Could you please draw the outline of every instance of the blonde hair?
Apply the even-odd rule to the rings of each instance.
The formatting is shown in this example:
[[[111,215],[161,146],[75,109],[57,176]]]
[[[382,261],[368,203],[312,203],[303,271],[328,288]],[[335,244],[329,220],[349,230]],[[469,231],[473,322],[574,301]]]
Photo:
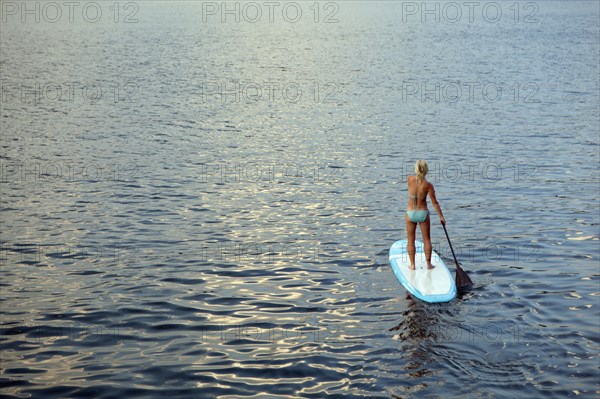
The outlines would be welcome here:
[[[425,176],[428,172],[428,165],[426,161],[424,160],[418,160],[415,164],[415,168],[414,168],[417,179],[417,180],[421,181],[424,180]]]

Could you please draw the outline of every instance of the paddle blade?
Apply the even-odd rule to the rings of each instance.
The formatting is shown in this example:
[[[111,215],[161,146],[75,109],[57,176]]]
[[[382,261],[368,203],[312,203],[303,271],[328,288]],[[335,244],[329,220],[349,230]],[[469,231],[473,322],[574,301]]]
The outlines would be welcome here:
[[[465,271],[457,265],[457,266],[455,278],[455,283],[458,291],[463,291],[468,290],[472,288],[473,284],[471,280]]]

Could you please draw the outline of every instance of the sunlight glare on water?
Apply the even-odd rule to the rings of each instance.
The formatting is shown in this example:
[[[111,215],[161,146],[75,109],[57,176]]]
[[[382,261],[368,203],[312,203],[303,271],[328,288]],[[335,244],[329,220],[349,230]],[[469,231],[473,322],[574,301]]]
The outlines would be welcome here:
[[[227,2],[231,14],[223,13],[221,2],[163,1],[103,2],[75,7],[70,21],[64,4],[59,18],[50,2],[23,3],[2,1],[1,49],[1,253],[2,395],[8,398],[160,397],[219,398],[384,398],[451,397],[535,398],[596,397],[599,393],[599,130],[599,7],[596,1],[499,2],[457,15],[448,2],[428,2],[438,17],[421,13],[422,2],[285,2],[270,15],[263,3]],[[405,239],[406,178],[416,160],[426,158],[457,257],[476,285],[451,303],[429,304],[408,297],[388,266],[388,250],[396,240]],[[436,213],[431,216],[433,248],[454,273],[454,261]]]

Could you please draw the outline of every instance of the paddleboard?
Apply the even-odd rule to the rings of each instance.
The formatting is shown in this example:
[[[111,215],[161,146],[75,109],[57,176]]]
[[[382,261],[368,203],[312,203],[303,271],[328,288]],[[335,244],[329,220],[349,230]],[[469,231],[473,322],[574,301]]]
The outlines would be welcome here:
[[[446,302],[450,301],[456,297],[456,287],[455,282],[449,270],[440,257],[432,250],[431,264],[436,268],[428,270],[425,258],[423,242],[415,241],[416,252],[415,257],[415,270],[409,270],[410,262],[407,250],[407,240],[399,240],[392,245],[389,252],[389,259],[391,267],[397,279],[407,290],[412,295],[426,302],[434,303],[437,302]]]

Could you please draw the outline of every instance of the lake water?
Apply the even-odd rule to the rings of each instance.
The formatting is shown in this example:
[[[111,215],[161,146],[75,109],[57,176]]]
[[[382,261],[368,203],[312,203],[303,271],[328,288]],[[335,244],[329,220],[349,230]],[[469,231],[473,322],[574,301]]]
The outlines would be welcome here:
[[[414,398],[418,397],[525,398],[598,397],[600,328],[599,211],[599,2],[593,1],[482,2],[469,6],[461,2],[315,2],[243,3],[157,1],[56,3],[3,1],[1,36],[1,301],[2,396],[8,398],[241,398]],[[386,254],[393,241],[405,238],[406,176],[418,158],[426,159],[458,258],[475,283],[472,291],[449,303],[430,305],[411,299],[392,275]],[[432,238],[435,249],[452,269],[454,264],[437,216],[432,214]]]

